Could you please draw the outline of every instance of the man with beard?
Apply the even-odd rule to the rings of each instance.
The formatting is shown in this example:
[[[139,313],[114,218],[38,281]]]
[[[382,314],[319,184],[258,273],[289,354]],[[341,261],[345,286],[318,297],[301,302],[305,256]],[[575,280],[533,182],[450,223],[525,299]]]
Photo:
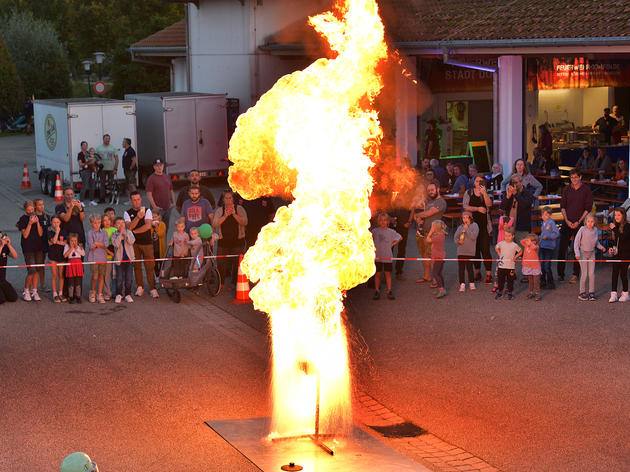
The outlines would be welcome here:
[[[416,238],[419,252],[422,258],[428,259],[423,261],[424,273],[424,277],[415,281],[419,283],[431,282],[431,244],[426,241],[426,237],[430,231],[432,223],[442,217],[447,207],[447,203],[440,195],[440,190],[439,183],[433,181],[427,185],[427,198],[423,209],[417,208],[414,211],[414,218],[417,224]]]
[[[189,191],[189,199],[184,202],[183,204],[181,213],[185,221],[185,229],[187,233],[191,228],[200,226],[205,223],[211,224],[212,221],[213,211],[209,201],[205,198],[201,198],[201,194],[199,188],[195,187],[191,187]]]
[[[210,189],[200,184],[201,176],[199,171],[193,168],[188,175],[189,185],[181,190],[180,191],[176,203],[176,208],[179,213],[182,214],[182,208],[183,204],[189,197],[189,192],[191,188],[198,188],[200,192],[200,197],[204,199],[208,200],[213,209],[216,208],[216,203]]]

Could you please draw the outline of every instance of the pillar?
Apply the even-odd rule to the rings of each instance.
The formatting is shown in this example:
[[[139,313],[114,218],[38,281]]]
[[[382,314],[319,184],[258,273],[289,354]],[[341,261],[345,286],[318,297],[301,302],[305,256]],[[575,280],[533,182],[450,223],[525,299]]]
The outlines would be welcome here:
[[[523,76],[523,58],[519,56],[500,56],[498,60],[498,78],[497,83],[498,91],[497,95],[498,107],[498,138],[497,142],[498,150],[498,162],[502,164],[505,177],[511,171],[515,160],[523,157],[523,93],[524,89]]]

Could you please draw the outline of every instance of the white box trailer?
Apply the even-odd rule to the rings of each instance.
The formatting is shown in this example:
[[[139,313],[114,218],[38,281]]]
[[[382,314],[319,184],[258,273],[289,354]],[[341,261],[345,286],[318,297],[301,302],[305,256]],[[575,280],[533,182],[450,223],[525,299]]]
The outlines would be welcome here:
[[[118,149],[119,164],[116,179],[125,179],[122,168],[123,138],[130,138],[136,151],[136,122],[134,101],[96,98],[64,99],[36,100],[34,104],[34,117],[36,140],[36,163],[39,173],[40,187],[43,193],[54,196],[56,174],[59,174],[63,185],[72,185],[76,190],[81,187],[77,157],[81,141],[88,141],[88,147],[96,147],[102,143],[104,134],[110,134],[110,143]]]
[[[205,177],[227,176],[228,122],[227,99],[225,94],[209,94],[182,92],[165,92],[163,93],[125,94],[125,99],[136,101],[136,118],[138,134],[138,146],[142,151],[138,152],[139,180],[142,186],[153,171],[152,164],[155,159],[162,159],[166,164],[166,171],[174,181],[185,177],[187,172],[193,169],[199,170]]]

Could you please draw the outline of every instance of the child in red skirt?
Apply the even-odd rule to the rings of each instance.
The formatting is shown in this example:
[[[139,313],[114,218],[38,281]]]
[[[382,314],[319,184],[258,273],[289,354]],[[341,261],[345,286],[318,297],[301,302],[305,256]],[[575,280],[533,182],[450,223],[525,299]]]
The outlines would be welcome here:
[[[77,233],[70,233],[68,237],[68,244],[65,245],[64,250],[64,256],[68,261],[69,264],[66,269],[66,275],[68,282],[68,297],[69,303],[81,303],[82,281],[84,273],[82,259],[85,255],[84,249],[79,245]]]

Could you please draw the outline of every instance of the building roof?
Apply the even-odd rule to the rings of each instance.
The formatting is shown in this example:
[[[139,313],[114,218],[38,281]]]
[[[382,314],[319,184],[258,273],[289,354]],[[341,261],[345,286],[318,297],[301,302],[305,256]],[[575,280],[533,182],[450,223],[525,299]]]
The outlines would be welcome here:
[[[599,0],[444,0],[437,1],[418,0],[380,0],[381,11],[385,24],[396,42],[506,40],[568,38],[605,38],[630,37],[630,0],[610,0],[606,2]]]
[[[143,39],[131,45],[131,49],[146,48],[159,48],[186,47],[186,26],[185,19],[183,19]]]
[[[630,0],[610,0],[606,2],[598,0],[378,0],[381,15],[386,27],[386,33],[397,47],[486,47],[511,46],[523,44],[532,47],[548,45],[567,46],[630,44]],[[271,51],[296,49],[296,44],[308,44],[313,42],[311,30],[305,19],[274,34],[263,48]]]

